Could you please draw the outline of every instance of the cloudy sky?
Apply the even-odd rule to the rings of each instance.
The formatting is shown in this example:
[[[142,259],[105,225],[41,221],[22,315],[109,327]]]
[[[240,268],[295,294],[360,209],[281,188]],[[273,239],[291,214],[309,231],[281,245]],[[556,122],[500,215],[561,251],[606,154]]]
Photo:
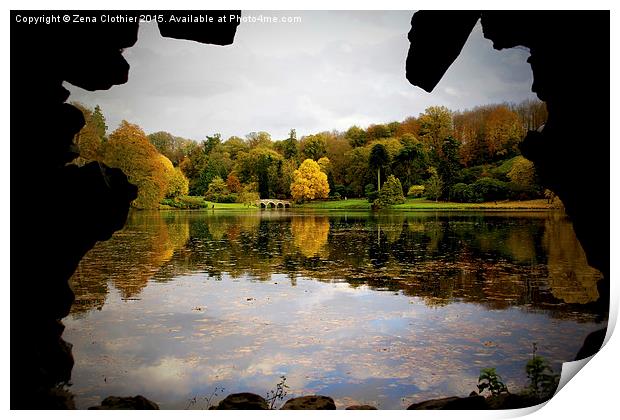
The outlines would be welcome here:
[[[225,47],[199,44],[195,42],[162,38],[154,24],[141,24],[138,43],[123,53],[131,66],[128,83],[106,91],[88,92],[66,84],[72,93],[69,100],[81,102],[92,107],[101,105],[111,131],[124,119],[139,125],[148,133],[162,130],[181,136],[198,140],[214,133],[221,133],[224,138],[234,135],[243,136],[252,131],[268,131],[275,140],[285,138],[291,128],[295,128],[299,136],[331,129],[344,130],[351,126],[403,120],[408,116],[416,116],[432,105],[444,105],[454,110],[503,101],[517,102],[534,96],[531,92],[531,71],[526,61],[529,54],[524,48],[498,52],[493,50],[491,42],[483,38],[479,24],[472,33],[462,53],[431,95],[412,85],[405,78],[405,61],[409,45],[407,34],[410,28],[411,11],[309,11],[273,12],[243,12],[244,16],[254,15],[301,16],[301,23],[242,23],[238,28],[234,44]]]

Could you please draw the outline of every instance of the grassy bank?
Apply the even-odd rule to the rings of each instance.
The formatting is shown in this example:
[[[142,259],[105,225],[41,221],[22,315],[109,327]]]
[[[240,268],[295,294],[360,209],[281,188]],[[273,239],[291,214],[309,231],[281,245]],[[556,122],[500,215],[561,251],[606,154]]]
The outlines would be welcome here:
[[[247,211],[249,210],[254,211],[258,209],[256,206],[249,206],[242,203],[219,203],[207,201],[201,196],[182,196],[175,199],[167,199],[162,201],[159,206],[159,210],[173,210],[177,209],[184,210],[224,210]]]
[[[247,210],[255,211],[259,208],[255,206],[249,206],[245,204],[241,203],[223,203],[207,202],[207,210],[244,210],[249,211]]]
[[[559,207],[556,205],[549,205],[545,199],[521,201],[504,201],[480,203],[437,202],[424,199],[407,199],[404,204],[395,205],[390,207],[390,209],[397,210],[411,211],[416,210],[553,210]],[[347,199],[349,200],[331,201],[318,201],[297,205],[295,208],[331,210],[370,210],[372,205],[365,199]]]
[[[555,210],[559,208],[558,204],[551,205],[544,199],[521,201],[505,201],[477,203],[438,202],[417,198],[415,199],[407,199],[404,204],[395,205],[387,208],[393,210],[411,211],[426,210]],[[360,210],[371,211],[371,204],[365,199],[347,199],[349,200],[329,201],[315,201],[307,203],[293,205],[297,209],[338,210]],[[205,201],[200,204],[200,210],[257,211],[258,207],[250,206],[240,203],[217,203]],[[160,205],[160,209],[173,209],[175,208],[165,205]],[[194,201],[202,197],[189,197]]]

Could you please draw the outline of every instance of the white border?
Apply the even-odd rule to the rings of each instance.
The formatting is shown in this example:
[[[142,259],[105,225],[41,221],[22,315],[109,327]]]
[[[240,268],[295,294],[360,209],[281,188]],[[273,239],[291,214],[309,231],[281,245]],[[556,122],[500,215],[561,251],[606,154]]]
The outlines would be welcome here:
[[[22,1],[10,0],[2,3],[7,6],[2,23],[2,50],[4,58],[9,56],[9,9],[205,9],[286,10],[361,9],[365,10],[452,9],[611,9],[612,52],[611,61],[611,75],[618,75],[618,24],[617,1],[606,1],[592,0],[585,2],[570,0],[547,2],[536,0],[522,0],[518,2],[477,1],[459,2],[384,0],[380,2],[362,1],[351,2],[328,0],[301,1],[269,0],[262,1],[240,0],[203,2],[179,0],[165,2],[160,0],[138,1],[115,0],[83,2],[75,1]],[[605,346],[583,369],[574,380],[570,381],[545,407],[533,413],[530,418],[535,419],[559,418],[564,419],[607,418],[616,410],[616,380],[620,378],[618,364],[615,356],[619,351],[618,338],[607,335],[609,340]],[[533,410],[523,410],[492,412],[420,412],[410,413],[406,411],[356,412],[359,417],[387,416],[397,418],[454,418],[463,419],[512,418]],[[9,69],[5,61],[2,67],[5,82],[0,87],[4,100],[1,116],[4,135],[2,146],[0,173],[1,190],[8,196],[10,167],[9,154],[9,93],[11,88],[8,83]],[[4,336],[8,341],[9,307],[9,262],[10,212],[7,203],[2,208],[2,229],[4,233],[0,255],[2,259],[2,279],[4,283],[3,304]],[[239,412],[179,412],[163,411],[147,415],[159,418],[177,416],[202,418],[207,415],[222,418],[238,418]],[[618,307],[617,267],[611,266],[611,299],[610,324],[615,325]],[[272,418],[281,416],[307,418],[317,415],[311,412],[271,412],[265,413],[253,412],[244,415],[260,418]],[[618,116],[618,82],[612,77],[611,84],[611,115]],[[612,118],[611,136],[614,140],[611,145],[611,156],[617,157],[618,120]],[[103,412],[80,412],[45,413],[45,416],[103,416]],[[5,373],[2,391],[4,410],[9,409],[9,375]],[[28,412],[10,412],[11,417],[29,419],[40,414]],[[9,346],[5,344],[1,349],[6,372],[9,367]],[[114,418],[134,418],[138,413],[114,412]],[[611,186],[618,180],[617,165],[611,165]],[[328,417],[352,415],[341,411],[321,414]],[[612,216],[611,238],[618,234],[618,226]],[[617,209],[617,196],[611,195],[611,210]],[[612,261],[617,260],[617,246],[612,246]]]

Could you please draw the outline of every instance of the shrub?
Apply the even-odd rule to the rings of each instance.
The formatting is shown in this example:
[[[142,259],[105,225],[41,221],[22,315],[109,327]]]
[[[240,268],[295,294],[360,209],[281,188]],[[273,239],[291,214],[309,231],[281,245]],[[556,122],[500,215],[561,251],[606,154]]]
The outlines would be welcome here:
[[[237,201],[238,203],[242,203],[249,206],[251,205],[255,205],[260,199],[259,193],[258,192],[250,191],[244,191],[237,195]]]
[[[468,185],[464,183],[456,183],[450,190],[450,200],[463,203],[482,202],[483,200],[481,196],[477,194],[472,185]]]
[[[558,386],[559,379],[559,375],[555,374],[547,361],[543,357],[535,355],[528,362],[526,366],[526,371],[529,381],[529,383],[527,391],[539,399],[544,400],[551,398]]]
[[[502,393],[508,393],[508,390],[500,375],[497,374],[495,368],[486,368],[481,370],[478,381],[478,386],[479,394],[487,390],[491,393],[492,396],[496,396]]]
[[[412,185],[409,189],[407,195],[408,197],[419,198],[417,197],[422,197],[424,194],[425,187],[422,185]]]
[[[387,179],[383,185],[383,187],[379,193],[377,199],[373,203],[374,206],[379,208],[391,205],[404,203],[405,201],[403,194],[402,186],[398,178],[392,175],[390,175]]]
[[[506,182],[501,181],[491,178],[484,177],[478,180],[473,184],[471,186],[475,195],[484,201],[495,201],[505,199],[509,196],[509,189]]]
[[[202,197],[184,196],[179,196],[173,199],[171,198],[166,198],[161,201],[161,204],[180,209],[195,209],[206,208],[208,205]]]
[[[206,200],[216,202],[220,202],[222,196],[228,195],[228,189],[225,181],[221,177],[217,176],[210,182],[207,192],[204,195]]]
[[[219,196],[217,201],[215,202],[222,203],[236,203],[238,199],[238,194],[234,193],[229,193],[231,194],[227,194],[221,195]]]
[[[482,165],[476,166],[468,168],[462,169],[460,172],[459,177],[462,183],[469,184],[474,183],[478,179],[484,176],[485,167]]]

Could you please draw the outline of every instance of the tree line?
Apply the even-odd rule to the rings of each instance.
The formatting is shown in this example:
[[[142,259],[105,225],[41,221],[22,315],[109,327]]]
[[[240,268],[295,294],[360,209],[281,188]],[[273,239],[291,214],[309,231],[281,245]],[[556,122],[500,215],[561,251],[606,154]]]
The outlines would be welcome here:
[[[199,196],[211,201],[251,203],[261,198],[294,199],[298,201],[363,197],[386,204],[400,201],[405,196],[464,202],[476,202],[506,199],[525,199],[541,197],[543,193],[532,164],[520,155],[518,145],[527,132],[544,124],[547,117],[545,104],[534,99],[517,104],[494,104],[454,112],[443,106],[431,106],[418,116],[382,124],[373,124],[365,128],[354,126],[343,132],[332,130],[298,137],[295,129],[291,129],[287,138],[275,140],[265,131],[248,133],[244,138],[233,136],[225,140],[217,132],[200,141],[188,139],[163,131],[147,134],[137,125],[124,121],[108,136],[105,118],[99,105],[92,109],[76,104],[84,113],[86,124],[76,136],[75,141],[81,153],[75,164],[98,160],[109,166],[121,168],[139,188],[139,196],[133,206],[140,208],[157,208],[160,203],[173,204],[177,202],[192,203],[192,197]]]

